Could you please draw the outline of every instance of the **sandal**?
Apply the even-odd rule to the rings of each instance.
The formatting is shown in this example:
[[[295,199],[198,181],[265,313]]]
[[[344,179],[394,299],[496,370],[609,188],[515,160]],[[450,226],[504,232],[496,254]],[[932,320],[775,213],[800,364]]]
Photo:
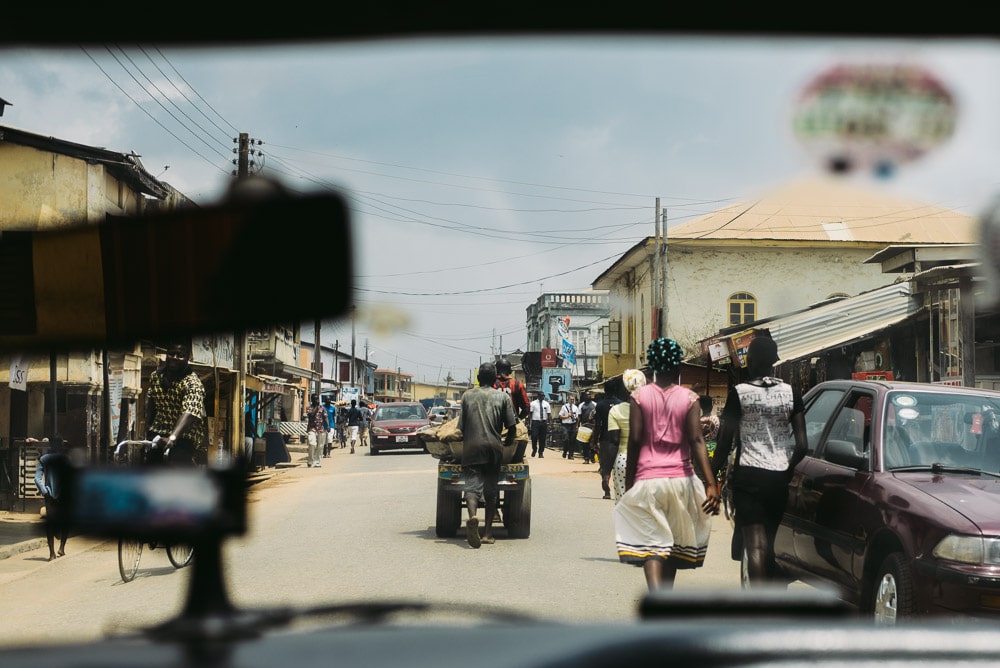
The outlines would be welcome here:
[[[481,546],[481,538],[478,529],[478,519],[474,517],[471,518],[466,521],[466,537],[469,544],[472,548],[476,549]]]

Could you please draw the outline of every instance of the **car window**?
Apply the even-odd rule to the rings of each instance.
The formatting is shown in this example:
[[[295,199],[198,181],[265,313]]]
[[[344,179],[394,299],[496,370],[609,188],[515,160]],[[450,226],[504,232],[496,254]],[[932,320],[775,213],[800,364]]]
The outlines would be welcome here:
[[[831,426],[821,456],[825,458],[831,442],[837,441],[849,447],[855,454],[867,457],[870,463],[871,453],[872,411],[874,404],[874,395],[870,393],[861,391],[852,391],[831,420]],[[845,452],[842,448],[838,452]]]
[[[979,468],[992,471],[1000,470],[1000,435],[996,426],[997,406],[981,397],[929,392],[897,392],[890,395],[886,417],[885,434],[886,466],[890,469],[905,466],[929,466],[933,464]]]
[[[844,391],[839,389],[830,389],[822,392],[812,398],[805,411],[805,416],[808,446],[807,452],[811,455],[815,452],[822,434],[826,427],[833,412],[843,397]]]

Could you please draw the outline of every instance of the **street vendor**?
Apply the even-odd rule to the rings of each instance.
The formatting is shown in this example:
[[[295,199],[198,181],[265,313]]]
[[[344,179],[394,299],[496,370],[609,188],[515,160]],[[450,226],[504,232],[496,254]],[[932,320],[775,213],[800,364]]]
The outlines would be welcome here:
[[[490,544],[495,542],[492,527],[499,503],[499,490],[498,485],[504,447],[512,446],[515,441],[518,420],[510,396],[504,392],[497,392],[492,388],[496,378],[496,368],[490,361],[481,365],[478,372],[479,387],[468,390],[462,395],[462,410],[459,417],[459,428],[463,436],[462,462],[466,477],[465,497],[468,513],[466,528],[467,541],[472,548],[479,548],[483,543]],[[480,500],[485,506],[485,525],[483,533],[479,533],[477,513]],[[506,434],[502,442],[500,437],[505,428]]]

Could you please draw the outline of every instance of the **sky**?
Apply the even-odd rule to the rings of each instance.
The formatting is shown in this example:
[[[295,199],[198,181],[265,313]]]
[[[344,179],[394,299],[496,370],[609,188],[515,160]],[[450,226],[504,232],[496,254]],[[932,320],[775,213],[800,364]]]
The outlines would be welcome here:
[[[336,263],[354,253],[356,317],[323,320],[322,342],[430,382],[467,378],[491,355],[527,348],[526,309],[544,292],[583,291],[626,250],[654,231],[656,198],[673,226],[804,175],[824,172],[815,151],[792,133],[792,121],[810,81],[837,64],[901,63],[924,68],[942,83],[954,100],[955,130],[920,156],[878,176],[866,169],[846,177],[921,201],[977,215],[1000,189],[1000,90],[995,84],[1000,65],[1000,44],[984,42],[893,42],[730,38],[725,42],[690,38],[395,40],[322,45],[195,50],[132,44],[89,45],[72,50],[0,50],[0,97],[9,102],[0,124],[138,156],[148,171],[204,206],[220,201],[232,180],[234,137],[246,131],[255,141],[255,168],[297,193],[342,191],[351,207],[354,248],[304,248],[298,257],[269,257],[266,241],[260,245],[261,267],[281,268],[291,290],[323,290],[337,286],[295,285],[294,262]],[[303,338],[312,340],[312,323],[303,324]]]

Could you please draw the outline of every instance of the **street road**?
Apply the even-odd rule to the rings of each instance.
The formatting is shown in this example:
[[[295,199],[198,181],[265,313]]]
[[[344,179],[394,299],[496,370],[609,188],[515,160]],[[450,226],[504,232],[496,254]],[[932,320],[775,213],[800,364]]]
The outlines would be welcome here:
[[[532,473],[532,526],[530,539],[507,539],[501,526],[496,544],[473,550],[465,543],[463,530],[455,538],[439,539],[434,530],[437,460],[422,452],[388,452],[372,458],[361,448],[355,455],[339,449],[316,470],[300,465],[250,489],[248,535],[233,540],[224,548],[229,596],[237,606],[295,605],[396,599],[470,603],[562,621],[633,620],[645,587],[641,569],[618,563],[611,520],[612,501],[603,499],[596,465],[570,462],[551,452],[545,459],[529,459]],[[169,619],[181,609],[190,569],[174,570],[162,549],[144,552],[137,579],[127,584],[119,580],[116,543],[71,537],[65,557],[47,563],[47,547],[0,561],[0,596],[5,608],[0,643],[5,645],[92,639]],[[676,588],[738,588],[739,564],[729,559],[730,525],[722,515],[715,517],[706,566],[678,574]]]

